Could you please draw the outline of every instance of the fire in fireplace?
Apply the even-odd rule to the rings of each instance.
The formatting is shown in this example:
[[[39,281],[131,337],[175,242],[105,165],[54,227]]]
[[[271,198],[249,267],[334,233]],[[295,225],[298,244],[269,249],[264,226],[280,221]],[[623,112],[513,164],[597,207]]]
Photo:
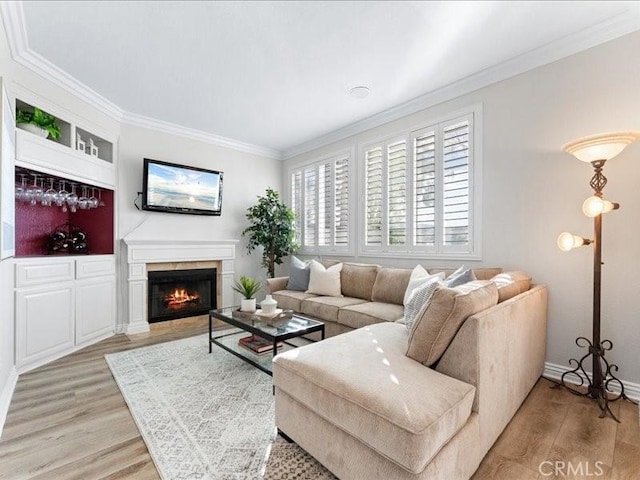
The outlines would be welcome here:
[[[148,271],[148,319],[150,323],[205,314],[216,307],[216,269],[192,269],[188,270],[156,271]]]

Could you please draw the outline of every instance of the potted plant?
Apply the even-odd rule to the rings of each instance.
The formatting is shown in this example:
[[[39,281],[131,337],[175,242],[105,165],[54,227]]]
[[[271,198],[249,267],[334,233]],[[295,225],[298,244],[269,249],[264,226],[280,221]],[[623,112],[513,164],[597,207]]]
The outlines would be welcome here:
[[[246,312],[256,312],[256,303],[255,294],[260,290],[261,286],[259,281],[251,277],[245,276],[241,276],[239,280],[234,282],[233,289],[242,295],[241,306],[240,310]]]
[[[57,140],[61,137],[61,133],[55,117],[43,111],[36,107],[34,107],[33,112],[28,110],[18,109],[16,117],[16,125],[17,127],[40,136],[43,138],[51,137],[52,139]]]
[[[248,243],[247,247],[249,254],[259,246],[263,248],[261,265],[267,269],[269,278],[273,278],[275,274],[275,264],[281,264],[283,258],[292,253],[298,248],[295,243],[294,216],[293,211],[280,201],[278,193],[270,188],[266,188],[266,196],[258,198],[258,202],[248,209],[246,216],[252,224],[242,232],[242,236],[248,236]]]

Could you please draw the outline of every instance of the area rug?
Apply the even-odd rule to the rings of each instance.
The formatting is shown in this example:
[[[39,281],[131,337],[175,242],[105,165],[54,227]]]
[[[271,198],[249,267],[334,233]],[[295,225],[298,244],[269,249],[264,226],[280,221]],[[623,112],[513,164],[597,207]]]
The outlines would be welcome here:
[[[272,389],[272,377],[216,346],[208,353],[207,334],[104,356],[122,393],[161,477],[166,480],[224,479],[235,480],[267,478],[272,479],[330,479],[335,477],[299,447],[276,438]]]

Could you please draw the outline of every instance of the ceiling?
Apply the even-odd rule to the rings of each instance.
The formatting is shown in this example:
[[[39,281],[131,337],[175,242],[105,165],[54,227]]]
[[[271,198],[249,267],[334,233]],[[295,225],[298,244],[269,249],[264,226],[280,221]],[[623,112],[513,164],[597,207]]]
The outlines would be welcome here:
[[[561,44],[577,33],[628,14],[639,3],[613,1],[521,2],[278,2],[64,1],[30,1],[22,4],[29,48],[126,112],[286,153],[312,140],[464,79],[549,47]],[[351,86],[368,85],[371,94],[365,99],[352,98],[348,93]]]

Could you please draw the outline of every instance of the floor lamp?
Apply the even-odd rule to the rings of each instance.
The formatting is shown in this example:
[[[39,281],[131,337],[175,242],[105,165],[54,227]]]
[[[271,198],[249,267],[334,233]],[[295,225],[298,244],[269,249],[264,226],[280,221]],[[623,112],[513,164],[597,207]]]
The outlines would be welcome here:
[[[594,239],[588,239],[566,232],[560,234],[557,241],[559,249],[567,251],[580,246],[592,245],[594,254],[593,262],[593,328],[591,341],[585,337],[578,337],[575,342],[579,347],[588,349],[587,353],[579,360],[571,358],[569,362],[573,369],[564,373],[561,378],[561,384],[575,394],[589,397],[596,400],[601,411],[600,418],[604,417],[608,414],[619,422],[609,407],[609,403],[622,399],[629,400],[624,391],[624,384],[613,374],[619,370],[617,365],[608,363],[605,357],[605,352],[611,350],[614,344],[609,340],[601,340],[600,334],[601,316],[602,224],[602,214],[619,209],[619,204],[604,199],[603,192],[607,180],[602,171],[605,163],[619,154],[639,137],[636,132],[622,132],[618,133],[602,134],[583,138],[565,145],[562,149],[584,162],[591,163],[595,172],[589,182],[595,193],[583,202],[583,212],[587,217],[594,218]],[[587,392],[582,392],[566,384],[565,377],[575,380],[574,385],[587,386]],[[592,378],[587,375],[584,364],[590,357],[592,358]],[[619,392],[611,391],[610,386],[616,386]]]

